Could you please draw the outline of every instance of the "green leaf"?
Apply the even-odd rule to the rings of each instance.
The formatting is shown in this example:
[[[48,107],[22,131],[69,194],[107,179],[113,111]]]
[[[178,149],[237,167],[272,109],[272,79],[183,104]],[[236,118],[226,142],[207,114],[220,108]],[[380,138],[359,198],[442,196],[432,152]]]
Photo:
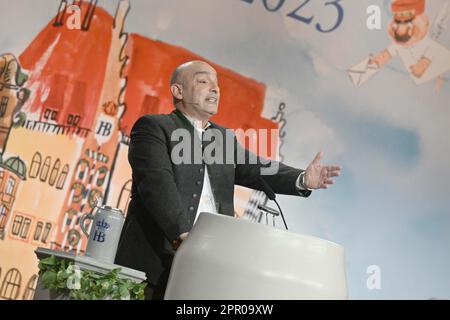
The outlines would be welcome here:
[[[83,300],[106,299],[135,299],[144,300],[144,290],[146,283],[137,283],[129,279],[123,279],[119,277],[121,268],[117,268],[104,275],[90,271],[82,271],[77,274],[80,286],[72,287],[72,289],[68,289],[69,281],[69,277],[74,277],[75,273],[73,266],[73,262],[65,259],[56,258],[55,255],[44,259],[39,262],[39,273],[45,288],[55,290],[60,294],[64,294],[72,299]]]
[[[66,270],[61,270],[57,272],[57,282],[65,282],[69,276],[65,271]]]
[[[54,283],[56,282],[57,276],[55,272],[51,271],[46,271],[42,276],[42,282],[45,288],[53,288]]]
[[[44,259],[40,260],[40,264],[48,266],[54,266],[56,263],[55,255],[54,257],[53,255],[49,257]]]
[[[119,292],[121,300],[122,299],[126,299],[128,298],[129,300],[130,296],[129,291],[126,285],[123,285],[119,287]]]

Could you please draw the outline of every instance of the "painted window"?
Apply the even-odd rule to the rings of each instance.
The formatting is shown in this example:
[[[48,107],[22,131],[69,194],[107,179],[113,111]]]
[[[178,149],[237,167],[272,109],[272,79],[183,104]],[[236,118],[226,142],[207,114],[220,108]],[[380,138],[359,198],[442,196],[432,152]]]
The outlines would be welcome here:
[[[52,225],[51,223],[47,223],[46,222],[45,227],[42,237],[41,242],[43,243],[47,243],[48,238],[51,230],[52,229]]]
[[[42,221],[38,221],[36,226],[33,238],[34,241],[38,241],[40,238],[42,232],[43,226],[44,225]]]
[[[22,226],[20,232],[20,238],[25,239],[27,239],[31,224],[31,219],[29,218],[25,218]]]
[[[58,178],[58,180],[56,186],[57,189],[63,189],[67,176],[69,171],[69,167],[67,163],[63,168]]]
[[[105,182],[108,175],[108,168],[105,166],[101,166],[96,173],[96,185],[99,187],[101,187]]]
[[[20,215],[16,215],[13,222],[12,231],[11,231],[14,236],[18,236],[20,232],[20,230],[22,226],[24,217]]]
[[[5,96],[4,95],[1,99],[0,104],[0,117],[4,117],[4,116],[6,112],[9,100],[9,97]]]
[[[76,173],[77,179],[81,180],[79,181],[84,181],[84,180],[89,174],[89,163],[88,161],[84,159],[80,159],[77,165]]]
[[[51,159],[49,156],[45,158],[44,162],[40,176],[40,180],[42,181],[46,181],[47,179],[50,168],[51,163]]]
[[[0,230],[4,229],[5,225],[6,225],[8,209],[7,208],[5,205],[1,204],[0,207]]]
[[[31,178],[36,178],[39,174],[39,173],[41,166],[42,159],[40,153],[38,152],[36,152],[33,157],[32,160],[29,176]]]
[[[61,161],[58,159],[57,159],[53,166],[53,167],[50,174],[49,181],[50,186],[53,186],[55,183],[56,182],[59,171],[61,165]]]
[[[0,290],[0,298],[6,299],[9,300],[16,300],[19,294],[20,289],[21,285],[22,277],[18,269],[14,268],[8,271],[5,276],[2,283]]]
[[[23,239],[27,239],[28,237],[29,232],[32,220],[30,218],[22,216],[23,215],[16,215],[13,222],[12,233],[12,235],[17,236],[18,236]]]
[[[23,295],[23,300],[32,300],[34,295],[37,283],[38,277],[37,275],[33,275],[28,282],[28,283]]]
[[[9,178],[7,184],[7,186],[5,192],[8,195],[13,195],[14,191],[14,189],[16,182],[14,178],[10,177]]]

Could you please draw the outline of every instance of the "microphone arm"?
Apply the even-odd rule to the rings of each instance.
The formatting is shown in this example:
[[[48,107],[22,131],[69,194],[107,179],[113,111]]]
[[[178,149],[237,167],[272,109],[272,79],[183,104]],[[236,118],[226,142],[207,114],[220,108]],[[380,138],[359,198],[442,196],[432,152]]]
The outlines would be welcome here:
[[[272,199],[276,204],[279,210],[286,230],[288,230],[288,227],[285,220],[283,213],[279,204],[276,200],[276,196],[273,190],[272,189],[264,179],[261,176],[259,180],[260,180],[263,191],[271,201]]]
[[[287,225],[283,214],[280,206],[278,202],[274,199],[273,200],[276,204],[280,212],[283,222],[285,226],[286,230],[288,230],[288,226]]]

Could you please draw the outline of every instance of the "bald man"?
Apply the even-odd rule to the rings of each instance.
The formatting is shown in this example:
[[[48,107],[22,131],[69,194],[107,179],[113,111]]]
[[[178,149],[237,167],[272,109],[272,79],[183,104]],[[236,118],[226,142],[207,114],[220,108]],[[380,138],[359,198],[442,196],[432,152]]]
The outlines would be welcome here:
[[[233,153],[232,161],[205,162],[205,145],[214,146],[217,141],[212,139],[208,141],[203,137],[210,132],[215,132],[229,138],[231,131],[210,121],[210,117],[217,113],[220,97],[217,73],[213,67],[203,61],[191,61],[177,67],[172,76],[170,85],[175,111],[166,115],[146,115],[137,120],[132,129],[128,156],[132,169],[132,195],[116,258],[116,263],[146,272],[148,284],[146,291],[146,299],[163,299],[175,250],[188,235],[200,212],[206,212],[234,216],[234,207],[233,200],[235,184],[264,191],[261,181],[262,178],[276,193],[308,197],[313,189],[324,189],[334,182],[332,177],[338,176],[341,170],[340,166],[321,166],[322,153],[318,153],[306,170],[297,169],[278,163],[257,157],[241,147],[232,133]],[[178,147],[179,140],[174,139],[182,129],[189,134],[192,161],[180,163],[173,155],[174,148]],[[269,175],[262,175],[265,164],[276,164],[277,171]],[[241,151],[244,155],[243,161],[238,161],[234,155]],[[200,161],[195,156],[196,152],[201,154]],[[251,157],[257,158],[256,162],[249,161]]]

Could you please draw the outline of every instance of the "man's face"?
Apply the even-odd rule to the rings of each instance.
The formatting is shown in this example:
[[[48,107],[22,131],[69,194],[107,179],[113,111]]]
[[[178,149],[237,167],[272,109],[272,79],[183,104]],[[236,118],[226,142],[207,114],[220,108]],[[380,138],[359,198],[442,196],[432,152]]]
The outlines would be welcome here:
[[[405,46],[409,46],[414,44],[418,42],[423,39],[426,35],[428,31],[428,17],[424,14],[418,16],[398,15],[394,15],[394,20],[389,24],[388,32],[392,39],[398,44]]]
[[[187,112],[200,118],[205,120],[217,113],[220,96],[220,90],[218,84],[217,73],[211,66],[203,62],[194,62],[183,71],[181,84],[182,88],[182,102]]]

